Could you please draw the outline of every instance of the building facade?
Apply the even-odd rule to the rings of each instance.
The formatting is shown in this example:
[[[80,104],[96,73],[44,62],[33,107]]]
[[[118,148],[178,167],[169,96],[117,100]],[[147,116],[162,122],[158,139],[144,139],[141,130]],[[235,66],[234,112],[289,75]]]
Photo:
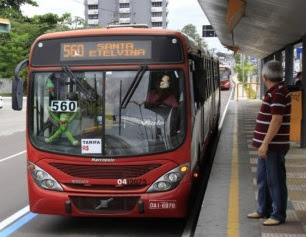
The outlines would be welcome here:
[[[122,25],[137,24],[146,24],[150,27],[155,28],[167,28],[168,22],[168,17],[167,19],[168,11],[168,0],[85,0],[85,19],[89,26],[93,27],[100,26],[105,29],[109,24],[118,24]]]

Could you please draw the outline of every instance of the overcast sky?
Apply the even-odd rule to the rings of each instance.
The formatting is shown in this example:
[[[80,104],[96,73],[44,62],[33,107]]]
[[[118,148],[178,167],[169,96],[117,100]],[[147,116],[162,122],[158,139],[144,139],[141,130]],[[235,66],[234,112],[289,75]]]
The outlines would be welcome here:
[[[194,24],[197,28],[198,33],[202,35],[202,25],[210,24],[206,17],[201,8],[197,0],[169,0],[169,6],[168,4],[169,14],[168,16],[169,20],[168,28],[175,30],[181,30],[185,25],[190,24]],[[84,18],[84,7],[83,0],[34,0],[38,3],[39,7],[31,7],[27,5],[23,6],[22,10],[24,14],[30,16],[44,14],[49,12],[61,15],[66,12],[71,13],[72,16],[79,16]],[[205,39],[209,46],[209,48],[215,48],[219,51],[226,52],[230,52],[223,47],[217,38],[208,38]]]

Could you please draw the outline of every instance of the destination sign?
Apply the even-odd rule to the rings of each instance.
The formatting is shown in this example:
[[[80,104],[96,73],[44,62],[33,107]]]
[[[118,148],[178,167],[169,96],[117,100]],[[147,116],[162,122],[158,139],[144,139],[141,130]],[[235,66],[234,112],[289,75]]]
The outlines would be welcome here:
[[[183,54],[182,45],[179,39],[174,36],[169,36],[131,35],[100,35],[98,36],[85,36],[60,38],[44,39],[36,42],[33,48],[30,61],[30,65],[35,67],[46,66],[89,65],[95,65],[142,64],[183,63]]]
[[[151,41],[104,41],[102,42],[85,42],[65,43],[61,43],[60,61],[86,60],[109,59],[151,59],[151,51],[152,45]]]

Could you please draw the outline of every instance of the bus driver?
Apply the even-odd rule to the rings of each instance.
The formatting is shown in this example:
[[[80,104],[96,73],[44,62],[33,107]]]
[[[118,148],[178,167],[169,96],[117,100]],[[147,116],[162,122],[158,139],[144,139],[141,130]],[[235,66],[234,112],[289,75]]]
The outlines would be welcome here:
[[[163,75],[159,84],[156,89],[153,90],[148,94],[146,102],[146,107],[151,107],[155,105],[164,105],[169,107],[178,108],[179,104],[177,100],[170,89],[170,77],[167,75]]]

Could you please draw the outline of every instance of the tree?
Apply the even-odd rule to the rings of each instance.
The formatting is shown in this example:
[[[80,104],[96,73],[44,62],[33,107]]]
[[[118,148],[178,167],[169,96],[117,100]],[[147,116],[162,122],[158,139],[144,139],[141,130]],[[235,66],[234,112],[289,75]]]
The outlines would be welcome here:
[[[34,6],[38,6],[36,2],[32,0],[0,0],[0,16],[4,18],[8,18],[10,19],[15,18],[13,19],[18,19],[22,20],[23,16],[20,9],[21,5],[26,4],[28,4]]]
[[[38,6],[36,2],[32,0],[1,0],[0,3],[0,9],[7,9],[9,8],[15,10],[20,11],[20,9],[21,5],[25,4],[29,4],[33,6]]]
[[[71,14],[65,14],[61,17],[55,14],[49,13],[48,14],[40,15],[29,18],[27,17],[23,17],[23,21],[19,21],[19,19],[11,19],[12,31],[8,34],[4,34],[0,36],[0,77],[8,78],[12,78],[14,70],[17,64],[24,59],[28,58],[31,46],[37,37],[45,33],[51,32],[58,31],[70,30],[69,25],[70,20],[73,24],[75,20],[71,20]],[[78,17],[77,19],[78,25],[81,21]]]
[[[190,37],[194,39],[198,44],[198,45],[203,47],[204,48],[208,48],[208,46],[206,42],[204,40],[198,33],[196,29],[196,26],[192,24],[187,24],[189,25],[185,25],[182,29],[181,32],[186,34]]]
[[[73,18],[72,18],[70,13],[64,13],[60,19],[59,17],[59,19],[56,26],[51,29],[47,31],[48,33],[62,31],[72,30],[79,29],[83,29],[88,28],[88,26],[83,18],[76,16]]]
[[[215,54],[219,57],[227,57],[227,54],[222,52],[218,52]]]
[[[0,0],[0,17],[9,18],[11,23],[11,32],[7,34],[0,34],[0,77],[13,78],[14,69],[19,62],[29,57],[29,53],[32,45],[36,38],[41,35],[46,33],[60,31],[66,31],[72,29],[85,28],[85,21],[79,17],[72,18],[70,14],[66,13],[61,16],[55,14],[49,13],[42,15],[38,15],[30,18],[22,15],[20,8],[21,5],[25,4],[29,4],[33,6],[38,6],[34,0]],[[23,73],[24,76],[26,74],[26,70]]]
[[[52,32],[61,31],[65,31],[69,30],[69,27],[64,25],[63,22],[65,22],[68,17],[69,19],[70,15],[70,14],[67,13],[60,17],[56,14],[49,13],[42,15],[38,15],[31,18],[29,20],[30,25],[35,27],[36,29],[34,33],[35,37],[33,40],[39,36],[43,34]]]
[[[249,60],[247,56],[242,57],[242,55],[237,53],[236,55],[235,53],[235,59],[236,65],[234,69],[237,74],[238,74],[237,76],[239,81],[245,83],[246,81],[247,76],[251,73],[252,74],[256,74],[256,69],[253,64],[249,62]],[[243,82],[243,78],[245,79]]]
[[[29,34],[27,34],[19,35],[11,31],[10,36],[10,41],[9,41],[4,44],[0,44],[0,77],[11,77],[13,74],[15,66],[22,60],[28,57],[28,48],[23,46],[30,44],[29,43],[29,38],[30,38]]]
[[[76,16],[73,19],[70,14],[67,14],[67,18],[65,22],[64,20],[64,23],[67,27],[68,25],[70,29],[79,29],[86,28],[86,24],[84,19],[80,17]]]

